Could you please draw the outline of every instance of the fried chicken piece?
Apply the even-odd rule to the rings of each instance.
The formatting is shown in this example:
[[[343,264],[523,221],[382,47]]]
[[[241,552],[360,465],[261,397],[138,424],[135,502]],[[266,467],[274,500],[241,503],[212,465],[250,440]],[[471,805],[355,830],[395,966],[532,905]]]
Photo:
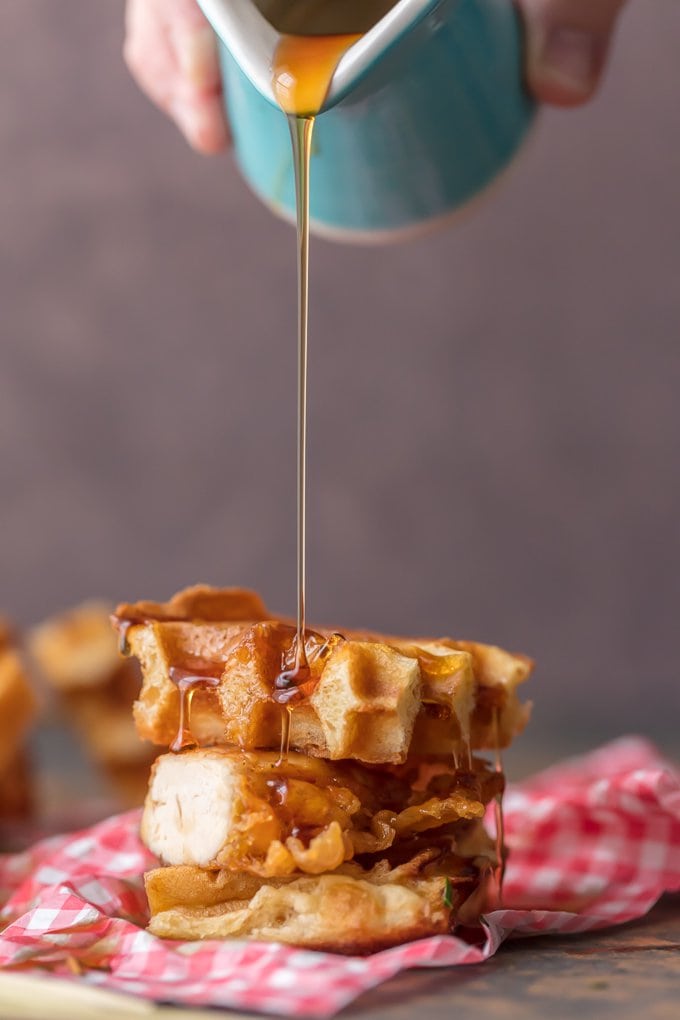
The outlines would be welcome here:
[[[409,784],[387,772],[346,762],[333,764],[292,752],[284,762],[271,752],[247,752],[214,747],[160,756],[155,765],[142,819],[141,836],[148,848],[167,864],[239,871],[267,878],[282,877],[298,872],[317,874],[332,871],[357,855],[377,855],[401,841],[435,830],[450,848],[457,824],[482,820],[486,805],[502,787],[502,777],[480,766],[479,773],[458,772],[434,778],[423,790],[413,790]]]

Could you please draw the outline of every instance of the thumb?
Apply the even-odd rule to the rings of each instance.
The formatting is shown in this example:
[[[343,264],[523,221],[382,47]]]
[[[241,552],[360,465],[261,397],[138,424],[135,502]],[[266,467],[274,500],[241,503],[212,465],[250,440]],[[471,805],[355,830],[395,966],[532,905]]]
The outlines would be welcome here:
[[[536,98],[544,102],[560,106],[575,106],[587,101],[596,91],[605,65],[610,41],[617,18],[626,0],[517,0],[526,20],[527,42],[527,73],[529,85]]]

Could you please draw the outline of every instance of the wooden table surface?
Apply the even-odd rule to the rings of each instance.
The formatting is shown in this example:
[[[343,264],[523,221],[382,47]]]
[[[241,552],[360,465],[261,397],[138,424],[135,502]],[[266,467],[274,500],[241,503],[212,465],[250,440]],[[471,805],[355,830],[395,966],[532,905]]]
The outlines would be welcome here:
[[[493,959],[481,965],[404,974],[365,996],[342,1015],[353,1020],[411,1020],[416,1011],[425,1020],[451,1020],[452,1016],[486,1020],[520,1017],[524,1020],[569,1020],[580,1017],[606,1018],[610,1016],[623,1020],[680,1020],[680,896],[665,898],[645,919],[608,931],[588,935],[514,940],[505,944]]]
[[[567,1020],[584,1017],[624,1020],[678,1020],[680,1016],[680,896],[666,897],[646,918],[619,928],[590,935],[515,940],[503,946],[495,958],[483,965],[407,972],[367,994],[340,1015],[347,1020],[411,1020],[416,1013],[425,1020],[450,1020],[454,1017],[494,1020],[501,1017],[505,1020]],[[234,1020],[246,1020],[243,1014],[225,1011],[175,1009],[51,979],[38,980],[12,974],[0,976],[0,1020],[129,1020],[134,1017],[169,1020],[215,1020],[219,1015]]]

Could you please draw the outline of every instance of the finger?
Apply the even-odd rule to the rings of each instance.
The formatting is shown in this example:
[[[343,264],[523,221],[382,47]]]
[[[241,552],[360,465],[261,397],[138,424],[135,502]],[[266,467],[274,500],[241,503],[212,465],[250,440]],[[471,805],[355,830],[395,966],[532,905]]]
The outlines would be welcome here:
[[[576,106],[590,99],[599,85],[605,65],[610,41],[619,14],[626,0],[519,0],[526,21],[527,35],[527,74],[530,87],[539,100],[559,106]]]
[[[123,53],[126,64],[131,74],[139,86],[153,102],[168,113],[173,96],[177,74],[176,58],[171,46],[168,34],[159,18],[155,5],[144,0],[129,0],[126,9],[126,29]]]
[[[190,144],[199,151],[208,154],[222,151],[229,143],[229,134],[222,99],[222,81],[216,37],[196,4],[192,0],[188,8],[182,10],[169,26],[169,39],[179,71],[171,112]]]
[[[212,28],[195,0],[171,0],[173,7],[172,17],[167,20],[169,41],[185,80],[197,88],[213,89],[221,87],[221,79],[216,38]]]
[[[175,121],[189,143],[199,152],[211,154],[223,151],[230,141],[222,99],[222,87],[216,41],[213,33],[194,0],[129,0],[126,15],[126,37],[124,56],[131,73],[144,92]]]
[[[225,116],[221,93],[212,95],[204,94],[197,96],[180,93],[173,99],[168,111],[191,146],[197,151],[205,155],[219,154],[229,145],[230,137]]]

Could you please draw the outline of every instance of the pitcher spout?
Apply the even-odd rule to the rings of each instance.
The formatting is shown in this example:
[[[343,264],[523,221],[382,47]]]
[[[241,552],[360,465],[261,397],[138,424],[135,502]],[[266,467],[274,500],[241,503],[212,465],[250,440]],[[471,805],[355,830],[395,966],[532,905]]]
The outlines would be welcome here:
[[[215,32],[246,76],[262,95],[271,103],[275,102],[272,86],[271,71],[273,56],[281,36],[263,15],[252,0],[198,0],[199,5]]]
[[[443,0],[376,0],[370,3],[357,4],[354,11],[346,5],[335,6],[336,16],[332,17],[333,5],[316,5],[319,9],[306,19],[314,5],[289,0],[278,14],[276,0],[197,0],[200,6],[219,37],[243,72],[260,93],[271,103],[276,105],[272,82],[272,65],[275,52],[285,31],[303,35],[350,33],[361,34],[361,38],[347,50],[337,65],[323,108],[328,109],[342,99],[386,52],[422,18]]]

